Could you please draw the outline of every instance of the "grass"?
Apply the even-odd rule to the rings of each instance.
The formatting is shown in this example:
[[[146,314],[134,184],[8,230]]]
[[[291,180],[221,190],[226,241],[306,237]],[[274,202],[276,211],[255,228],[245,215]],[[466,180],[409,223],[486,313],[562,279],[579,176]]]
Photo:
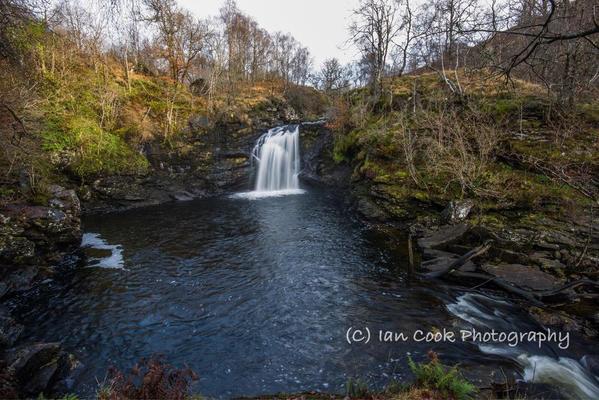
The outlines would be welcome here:
[[[379,111],[370,110],[357,122],[354,117],[364,112],[366,96],[362,88],[348,94],[346,102],[335,115],[346,120],[335,120],[332,126],[337,128],[332,156],[335,162],[352,165],[354,182],[367,187],[362,191],[369,194],[373,187],[377,193],[383,192],[390,202],[404,203],[414,199],[441,205],[455,198],[472,198],[484,209],[521,209],[557,211],[575,204],[585,204],[590,201],[579,192],[555,177],[530,168],[525,163],[518,165],[501,159],[502,154],[513,154],[571,174],[581,182],[599,165],[597,114],[599,103],[591,101],[577,106],[577,111],[569,114],[559,109],[539,86],[516,80],[511,87],[486,72],[468,73],[459,70],[458,76],[467,94],[461,102],[455,104],[445,85],[434,72],[389,79],[386,86],[391,98]]]

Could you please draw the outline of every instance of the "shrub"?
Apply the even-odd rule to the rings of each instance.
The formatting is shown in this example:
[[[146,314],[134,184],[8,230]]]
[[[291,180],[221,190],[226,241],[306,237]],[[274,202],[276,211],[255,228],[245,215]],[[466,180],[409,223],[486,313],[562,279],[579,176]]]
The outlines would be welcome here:
[[[142,359],[139,364],[135,365],[127,377],[119,369],[113,368],[109,371],[110,378],[108,384],[99,388],[98,395],[98,400],[127,400],[131,399],[140,400],[162,399],[179,400],[188,399],[191,395],[191,384],[199,378],[190,368],[177,369],[168,364],[160,357],[153,357],[149,359]]]
[[[427,389],[439,391],[443,396],[458,400],[470,399],[477,391],[475,386],[460,376],[456,367],[447,367],[441,364],[438,359],[437,354],[431,351],[429,354],[430,362],[426,363],[415,363],[409,356],[408,361],[409,366],[416,378],[416,386]]]

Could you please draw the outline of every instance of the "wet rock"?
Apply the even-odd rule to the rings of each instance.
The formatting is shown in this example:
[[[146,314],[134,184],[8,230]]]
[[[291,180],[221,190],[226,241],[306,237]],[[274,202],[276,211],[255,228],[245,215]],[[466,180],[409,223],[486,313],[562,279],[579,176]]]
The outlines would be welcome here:
[[[38,343],[10,349],[6,352],[5,362],[14,373],[22,396],[27,397],[36,396],[41,393],[50,395],[61,389],[68,387],[68,379],[72,375],[74,370],[80,365],[73,356],[63,351],[59,343]]]
[[[364,197],[360,197],[357,201],[356,206],[357,211],[363,216],[369,220],[380,221],[385,221],[388,219],[388,215],[379,207],[372,201],[368,198]]]
[[[3,281],[7,286],[7,290],[5,294],[27,290],[31,288],[38,277],[40,268],[38,266],[26,265],[10,271],[4,276]]]
[[[468,216],[470,212],[474,206],[474,201],[467,199],[465,200],[461,200],[451,201],[441,214],[441,221],[446,224],[455,224],[464,221]]]
[[[493,388],[496,390],[499,388],[504,388],[511,385],[515,382],[513,375],[510,371],[510,366],[506,364],[504,369],[498,369],[494,366],[489,366],[482,364],[466,364],[460,365],[460,373],[470,382],[481,388]],[[489,398],[494,398],[494,396],[489,396]]]
[[[448,258],[457,257],[455,254],[450,252],[428,248],[424,248],[422,251],[422,258],[425,260],[429,260],[443,257]]]
[[[22,347],[8,351],[6,359],[9,366],[14,372],[18,381],[22,393],[27,396],[34,396],[40,393],[49,391],[53,379],[58,368],[57,364],[60,359],[60,343],[39,343]]]
[[[5,311],[0,311],[0,349],[11,347],[17,340],[21,334],[24,328],[21,324],[19,324]]]
[[[586,355],[581,358],[581,363],[591,374],[595,376],[599,376],[599,356],[593,355]]]
[[[449,225],[442,227],[432,235],[424,237],[418,240],[418,245],[422,248],[426,248],[441,249],[446,246],[456,243],[462,239],[469,230],[469,226],[466,224],[459,224],[455,225]]]
[[[194,199],[194,195],[193,194],[186,191],[182,191],[171,194],[172,199],[178,201],[189,201]]]
[[[561,282],[556,278],[551,275],[544,272],[535,267],[517,264],[500,264],[498,265],[486,264],[481,267],[485,272],[502,279],[510,283],[520,287],[535,290],[550,290],[559,286]]]
[[[425,261],[421,263],[421,267],[427,271],[432,272],[442,270],[458,258],[455,254],[453,257],[440,257],[430,260]],[[460,271],[469,272],[474,272],[476,269],[476,265],[472,261],[468,261],[459,268]]]

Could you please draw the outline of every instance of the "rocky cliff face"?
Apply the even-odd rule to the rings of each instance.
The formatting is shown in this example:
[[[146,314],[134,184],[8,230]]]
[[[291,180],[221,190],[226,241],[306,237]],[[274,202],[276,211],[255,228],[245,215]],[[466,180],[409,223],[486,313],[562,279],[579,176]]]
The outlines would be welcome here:
[[[299,123],[302,151],[302,179],[314,182],[319,181],[327,183],[340,182],[342,177],[332,174],[336,168],[326,155],[330,152],[333,137],[322,121],[316,122],[302,122],[281,118],[268,118],[258,120],[250,124],[237,122],[213,125],[205,121],[206,126],[200,127],[195,123],[191,123],[189,133],[183,145],[176,149],[161,143],[150,143],[145,146],[144,152],[152,167],[149,174],[142,176],[109,176],[100,178],[80,188],[80,194],[85,212],[101,212],[138,207],[172,201],[183,201],[241,190],[251,190],[251,181],[253,170],[251,159],[251,152],[257,139],[269,128],[290,123]]]

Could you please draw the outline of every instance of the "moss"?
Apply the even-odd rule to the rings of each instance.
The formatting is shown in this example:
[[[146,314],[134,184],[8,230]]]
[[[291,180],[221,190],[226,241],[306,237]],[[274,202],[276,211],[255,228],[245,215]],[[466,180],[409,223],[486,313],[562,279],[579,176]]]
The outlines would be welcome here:
[[[599,102],[595,102],[589,103],[579,105],[578,110],[581,116],[587,121],[591,123],[595,124],[599,123]]]
[[[57,120],[53,121],[43,133],[43,146],[45,150],[57,153],[70,152],[72,156],[68,168],[81,178],[85,178],[101,174],[120,174],[143,173],[148,169],[148,161],[141,155],[133,151],[121,137],[103,130],[96,121],[85,117],[75,117],[64,122],[64,127]]]
[[[423,202],[429,202],[430,200],[430,194],[424,191],[417,190],[413,192],[412,197],[417,200]]]
[[[333,159],[336,163],[340,163],[350,161],[353,157],[357,148],[356,140],[358,136],[358,132],[352,132],[349,134],[336,136],[333,149]]]

